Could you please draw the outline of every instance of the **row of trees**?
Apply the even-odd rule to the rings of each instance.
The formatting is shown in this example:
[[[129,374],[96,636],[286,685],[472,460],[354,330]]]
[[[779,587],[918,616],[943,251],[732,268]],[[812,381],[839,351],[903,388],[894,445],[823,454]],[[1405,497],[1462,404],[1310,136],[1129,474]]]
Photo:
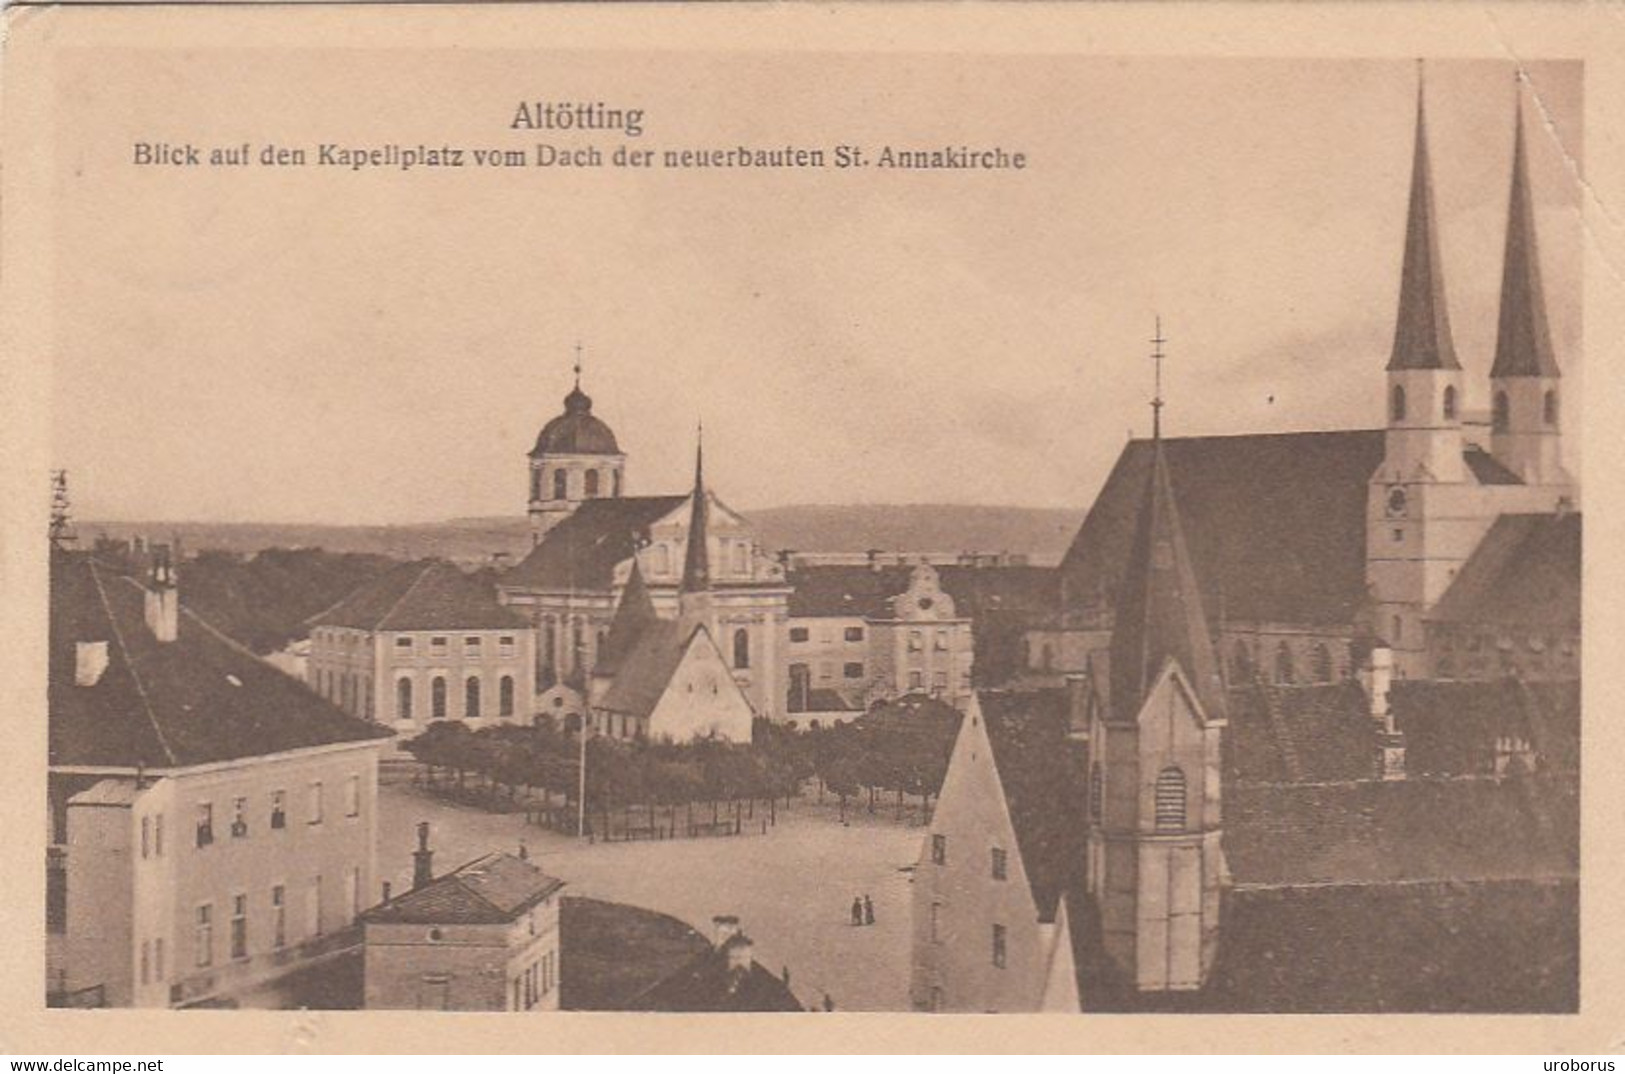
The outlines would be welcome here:
[[[867,793],[870,812],[883,794],[894,793],[899,811],[908,795],[919,798],[923,809],[939,791],[960,715],[941,701],[913,697],[881,704],[855,721],[833,727],[800,731],[758,720],[750,745],[705,738],[686,743],[630,741],[591,735],[586,742],[586,812],[601,819],[607,831],[611,812],[621,813],[630,828],[636,814],[652,827],[663,808],[674,828],[676,808],[688,810],[690,828],[694,806],[708,807],[716,824],[723,802],[734,808],[764,802],[776,813],[776,803],[796,796],[810,779],[818,780],[818,794],[836,794],[844,811],[848,801]],[[470,776],[489,793],[515,801],[541,796],[541,808],[578,810],[581,791],[581,743],[577,733],[546,724],[495,726],[473,731],[459,721],[443,721],[405,744],[416,760],[427,767],[432,782],[446,776],[466,790]]]

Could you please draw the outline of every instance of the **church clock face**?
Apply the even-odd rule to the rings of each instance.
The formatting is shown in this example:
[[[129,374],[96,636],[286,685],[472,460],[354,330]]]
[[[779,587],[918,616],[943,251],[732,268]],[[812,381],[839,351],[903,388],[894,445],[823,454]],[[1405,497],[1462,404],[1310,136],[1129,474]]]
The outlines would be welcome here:
[[[1386,512],[1391,517],[1403,517],[1407,510],[1407,495],[1404,487],[1395,485],[1388,490],[1386,505]]]

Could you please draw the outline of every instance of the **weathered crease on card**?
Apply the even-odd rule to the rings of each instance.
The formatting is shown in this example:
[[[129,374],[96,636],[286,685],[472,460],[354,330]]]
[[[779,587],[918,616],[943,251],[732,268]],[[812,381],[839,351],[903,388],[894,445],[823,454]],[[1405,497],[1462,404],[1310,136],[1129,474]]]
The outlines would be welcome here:
[[[163,1050],[294,1050],[494,1049],[603,1047],[576,1012],[623,1012],[624,1049],[746,1049],[991,1046],[955,1014],[997,1012],[1031,1050],[1615,1048],[1619,925],[1606,913],[1621,789],[1597,769],[1621,731],[1590,714],[1612,697],[1612,541],[1581,548],[1587,500],[1607,533],[1613,479],[1590,436],[1621,403],[1594,364],[1619,337],[1619,146],[1617,25],[1586,11],[1324,9],[1312,20],[1243,32],[1245,5],[1197,10],[1173,36],[1149,8],[775,11],[791,50],[690,7],[641,9],[672,36],[663,48],[613,10],[446,9],[284,8],[249,34],[242,9],[61,8],[7,19],[6,206],[0,225],[8,394],[7,494],[41,508],[4,521],[13,753],[27,761],[12,804],[45,836],[8,888],[5,932],[38,959],[0,1006],[19,1039],[64,1052],[108,1025]],[[1372,1016],[1260,1023],[1227,1014]],[[1217,52],[1201,24],[1241,34]],[[847,1013],[886,1014],[884,1038]]]

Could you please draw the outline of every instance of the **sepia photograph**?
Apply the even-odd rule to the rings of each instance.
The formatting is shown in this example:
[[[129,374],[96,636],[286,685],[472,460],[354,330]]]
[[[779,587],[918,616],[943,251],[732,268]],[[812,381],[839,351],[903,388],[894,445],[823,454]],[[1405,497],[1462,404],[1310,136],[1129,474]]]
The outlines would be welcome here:
[[[44,911],[7,920],[43,950],[42,1010],[490,1012],[558,1017],[573,1012],[902,1016],[904,1026],[960,1014],[1140,1015],[1578,1015],[1594,998],[1581,987],[1582,570],[1585,250],[1587,61],[1552,54],[1288,56],[551,48],[526,41],[508,48],[86,45],[52,53],[49,181],[45,427],[31,532],[45,579],[41,756],[45,840],[20,864]]]

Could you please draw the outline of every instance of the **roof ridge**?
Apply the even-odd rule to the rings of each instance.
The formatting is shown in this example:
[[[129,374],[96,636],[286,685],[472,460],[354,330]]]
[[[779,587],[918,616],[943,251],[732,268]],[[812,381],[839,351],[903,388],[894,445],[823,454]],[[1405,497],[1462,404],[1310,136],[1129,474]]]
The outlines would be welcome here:
[[[88,561],[90,572],[111,629],[149,721],[170,766],[178,764],[179,760],[164,734],[150,700],[107,597],[93,558]],[[145,593],[145,589],[133,580],[125,578],[131,585]]]
[[[373,631],[384,629],[384,625],[436,565],[436,560],[427,558],[423,563],[418,575],[391,605],[387,611],[377,618],[372,627]]]

